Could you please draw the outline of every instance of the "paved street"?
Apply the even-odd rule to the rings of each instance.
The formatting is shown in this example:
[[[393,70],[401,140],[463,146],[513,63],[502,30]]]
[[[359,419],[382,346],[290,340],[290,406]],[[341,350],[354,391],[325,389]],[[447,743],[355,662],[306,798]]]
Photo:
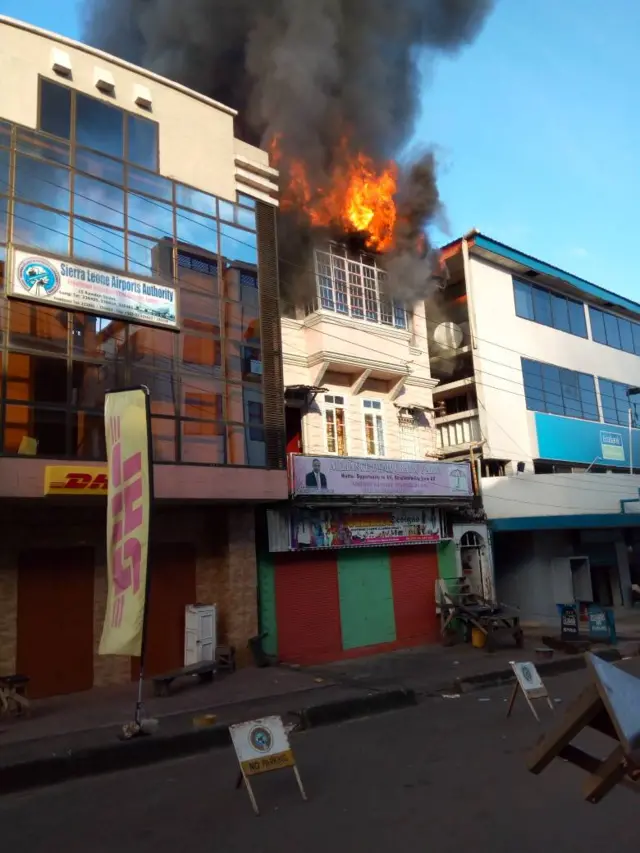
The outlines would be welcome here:
[[[636,853],[638,845],[638,800],[632,793],[616,789],[601,806],[588,806],[581,798],[582,773],[559,761],[540,777],[533,777],[525,770],[525,755],[541,731],[520,699],[511,720],[504,719],[508,690],[500,689],[449,699],[430,699],[416,708],[296,735],[293,744],[311,802],[302,803],[291,774],[286,770],[257,779],[255,789],[263,814],[254,818],[245,792],[233,790],[237,770],[231,750],[221,750],[187,759],[0,799],[0,822],[4,847],[26,853],[128,851],[161,853],[194,847],[226,853],[253,851],[324,853],[328,850],[363,851],[433,850],[442,853],[464,849],[497,853],[579,849],[585,853],[611,849],[619,853]],[[579,691],[587,676],[583,672],[547,681],[553,698],[562,698],[559,709]]]

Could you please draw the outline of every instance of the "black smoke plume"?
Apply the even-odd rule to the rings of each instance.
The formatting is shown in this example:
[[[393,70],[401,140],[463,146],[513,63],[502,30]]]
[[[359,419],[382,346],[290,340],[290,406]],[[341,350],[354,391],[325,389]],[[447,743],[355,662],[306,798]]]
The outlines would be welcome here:
[[[452,53],[471,41],[478,33],[493,4],[493,0],[88,0],[87,42],[172,79],[239,110],[236,132],[248,141],[266,146],[276,137],[280,140],[282,182],[287,181],[287,165],[292,159],[303,160],[312,186],[327,187],[335,166],[335,157],[346,134],[351,151],[362,151],[379,164],[399,154],[412,133],[419,105],[420,63],[439,53]],[[393,287],[399,298],[413,299],[428,288],[431,251],[424,230],[440,209],[433,157],[427,153],[401,172],[397,199],[399,214],[395,249],[386,259]],[[293,215],[281,222],[282,278],[286,284],[289,270],[309,264],[307,252],[314,236],[304,225],[304,218]],[[290,282],[289,296],[295,295]],[[296,301],[305,294],[295,293]]]

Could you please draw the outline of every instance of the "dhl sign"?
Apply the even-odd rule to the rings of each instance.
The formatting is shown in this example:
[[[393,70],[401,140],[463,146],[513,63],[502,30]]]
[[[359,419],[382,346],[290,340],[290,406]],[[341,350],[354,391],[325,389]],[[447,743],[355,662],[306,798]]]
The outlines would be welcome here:
[[[108,484],[107,465],[103,466],[46,466],[45,471],[44,495],[107,495]]]

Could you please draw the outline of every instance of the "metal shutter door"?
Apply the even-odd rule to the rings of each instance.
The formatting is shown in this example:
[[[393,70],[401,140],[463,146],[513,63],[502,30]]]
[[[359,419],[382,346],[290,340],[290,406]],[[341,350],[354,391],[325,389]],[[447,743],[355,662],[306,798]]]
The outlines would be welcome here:
[[[339,600],[336,557],[332,554],[318,553],[301,554],[277,554],[275,561],[276,608],[278,631],[278,651],[280,659],[287,662],[310,664],[338,659],[342,653]]]
[[[415,645],[439,641],[439,623],[435,607],[435,582],[438,576],[437,550],[435,546],[412,546],[400,548],[390,548],[391,568],[396,626],[397,642],[403,645]]]

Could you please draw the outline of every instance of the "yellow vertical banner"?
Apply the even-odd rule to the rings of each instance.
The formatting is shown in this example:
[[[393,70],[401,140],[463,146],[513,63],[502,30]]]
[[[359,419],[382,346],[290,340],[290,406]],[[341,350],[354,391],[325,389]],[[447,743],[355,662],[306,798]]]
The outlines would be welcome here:
[[[152,473],[150,457],[148,390],[143,387],[107,393],[105,401],[105,423],[108,469],[107,548],[108,593],[105,617],[99,651],[100,655],[141,655],[143,638],[146,598],[150,519],[152,498]]]

